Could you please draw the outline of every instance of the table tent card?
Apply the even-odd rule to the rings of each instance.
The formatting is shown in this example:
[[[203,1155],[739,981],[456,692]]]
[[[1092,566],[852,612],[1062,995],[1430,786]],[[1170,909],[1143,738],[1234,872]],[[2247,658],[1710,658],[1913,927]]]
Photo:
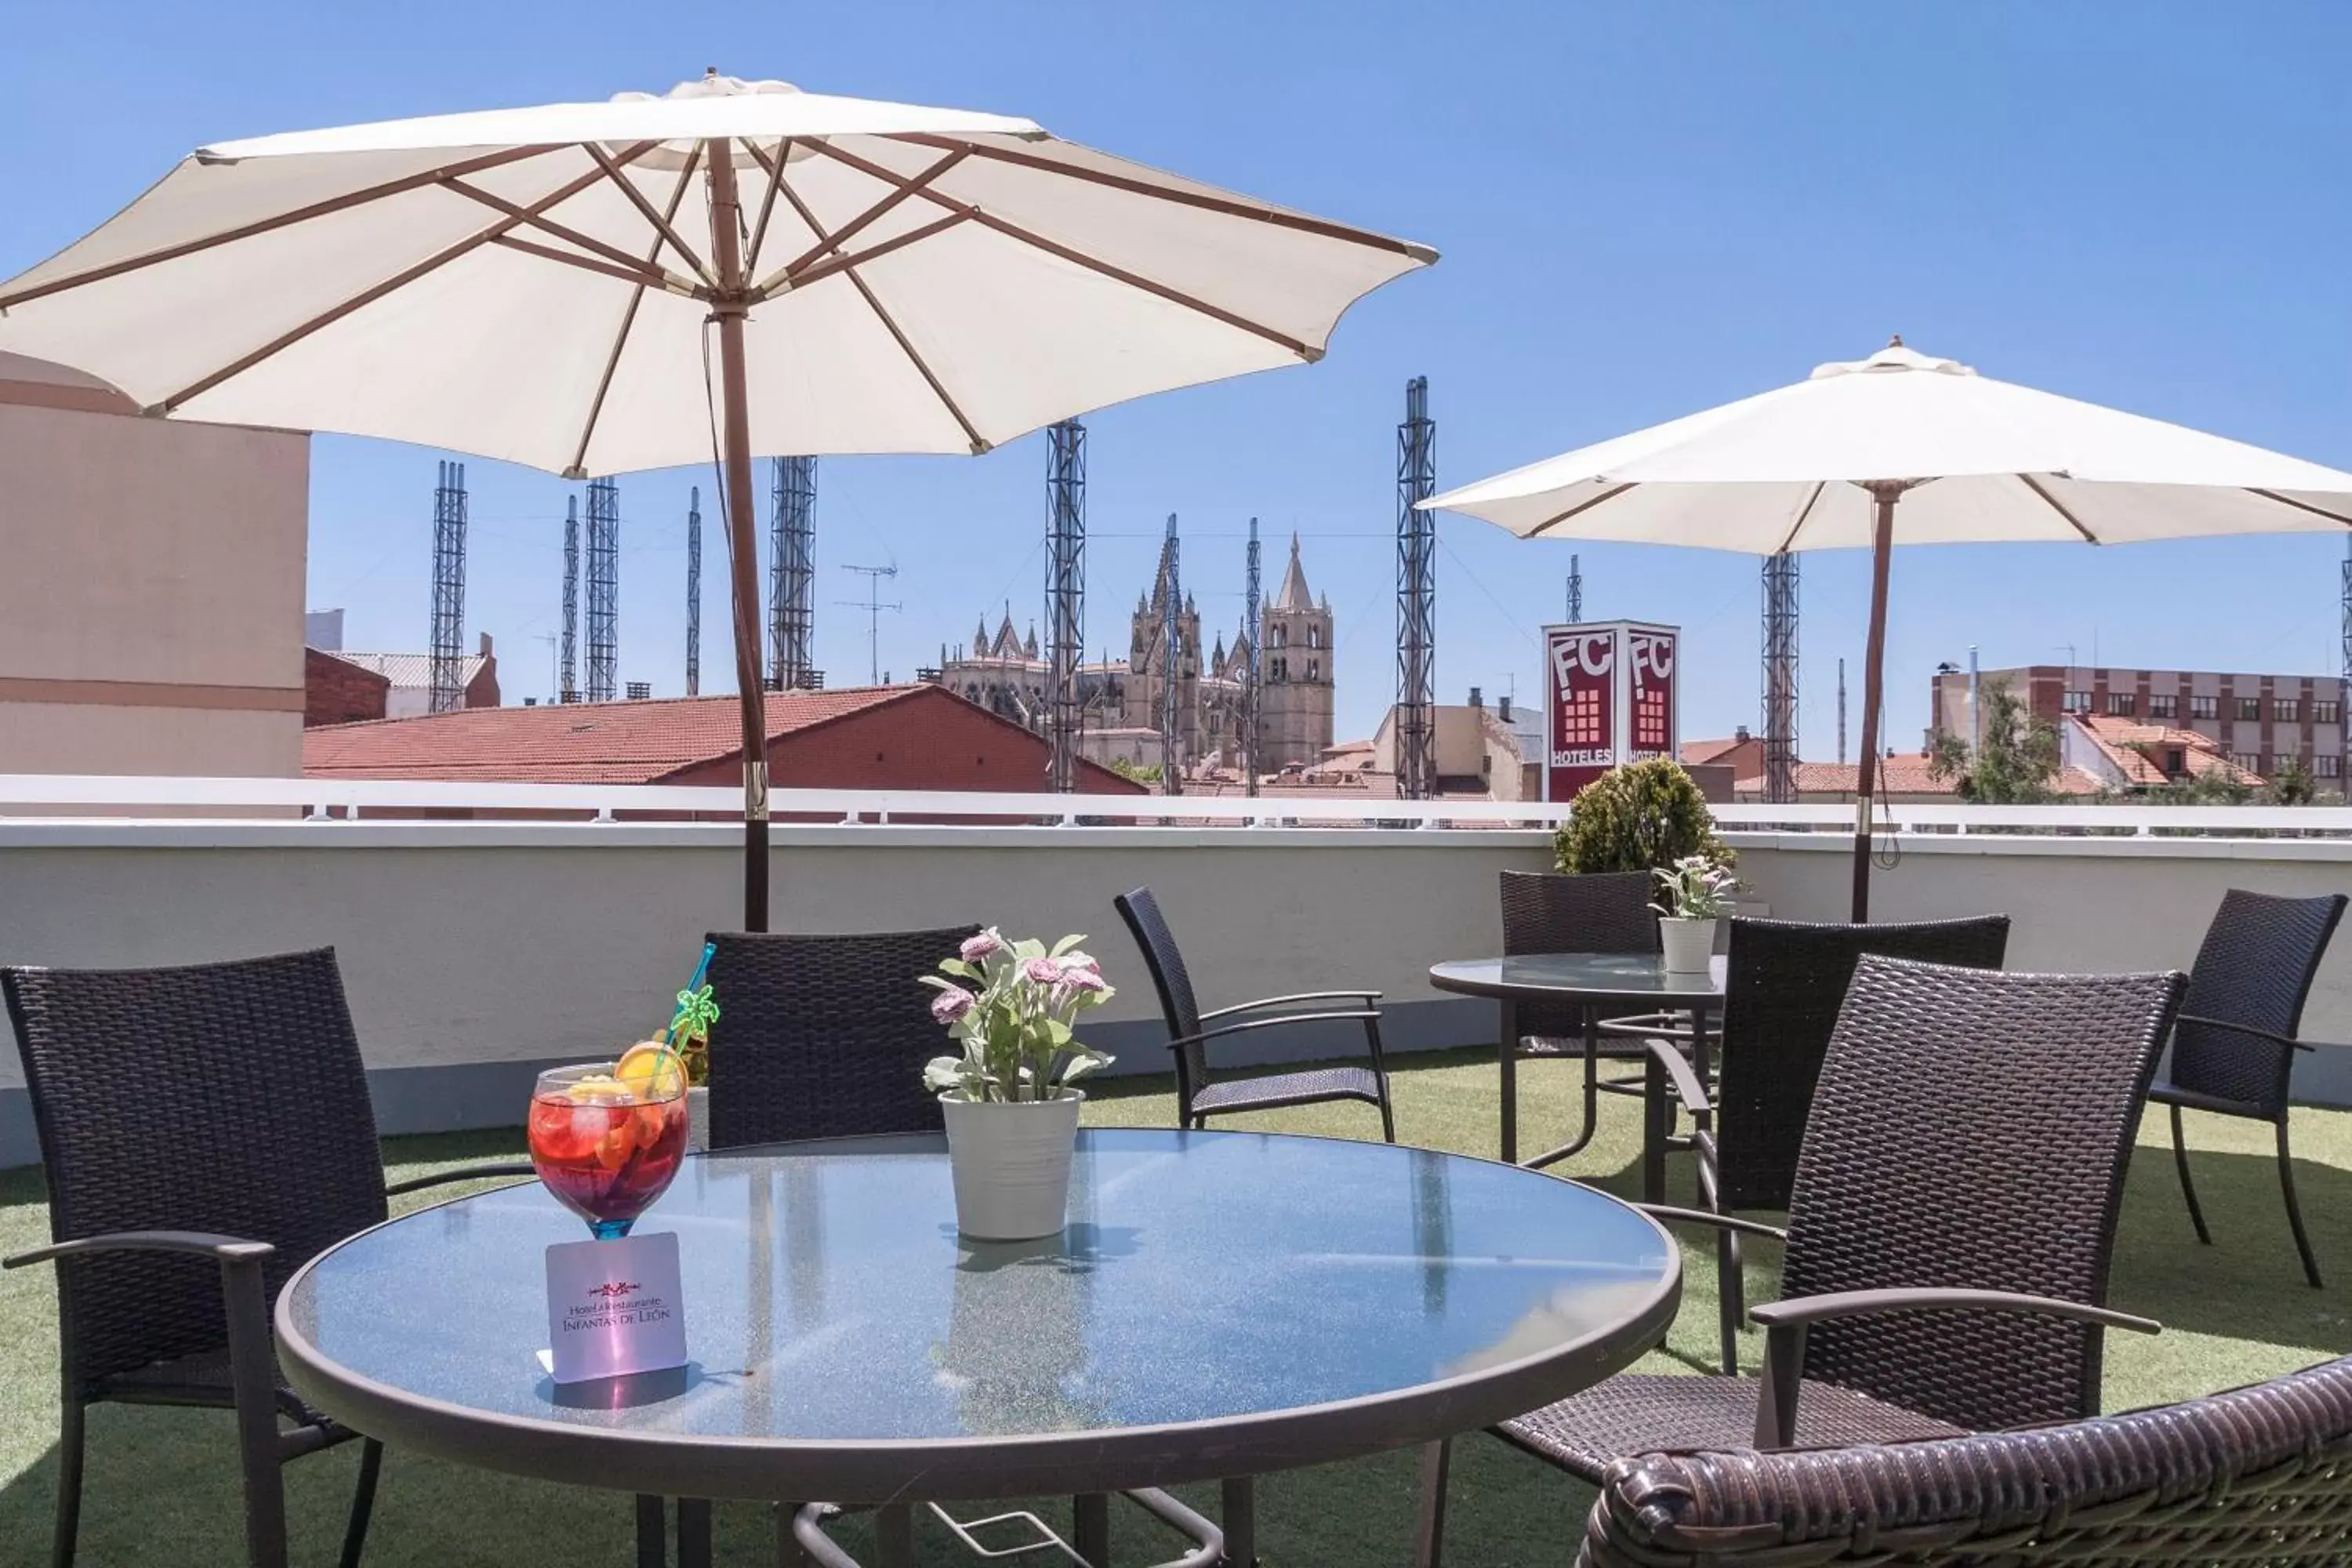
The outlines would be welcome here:
[[[683,1366],[688,1362],[677,1237],[673,1232],[651,1232],[619,1238],[553,1244],[546,1248],[550,1344],[552,1379],[559,1384]]]

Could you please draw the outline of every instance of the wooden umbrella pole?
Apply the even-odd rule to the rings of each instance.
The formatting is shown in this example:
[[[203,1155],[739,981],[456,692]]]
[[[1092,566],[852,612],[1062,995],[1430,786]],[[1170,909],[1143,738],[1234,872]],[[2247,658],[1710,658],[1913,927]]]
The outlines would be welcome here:
[[[756,933],[769,927],[769,807],[752,461],[747,421],[748,401],[743,338],[749,295],[740,250],[740,217],[731,140],[706,142],[712,253],[719,281],[712,304],[719,344],[721,410],[734,635],[743,742],[744,826],[744,929]]]
[[[1907,485],[1900,481],[1874,481],[1865,486],[1874,498],[1875,512],[1873,549],[1872,596],[1864,666],[1864,686],[1857,786],[1857,807],[1853,861],[1852,920],[1857,923],[1867,921],[1874,800],[1878,773],[1878,723],[1882,700],[1886,613],[1894,516],[1897,500]]]

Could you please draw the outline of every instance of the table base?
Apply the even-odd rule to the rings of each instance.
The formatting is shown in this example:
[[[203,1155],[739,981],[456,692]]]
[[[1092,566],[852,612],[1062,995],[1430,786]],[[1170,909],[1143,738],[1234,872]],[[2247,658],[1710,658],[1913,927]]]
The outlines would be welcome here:
[[[1598,1072],[1598,1023],[1604,1003],[1589,1003],[1583,1009],[1584,1079],[1581,1129],[1572,1141],[1521,1161],[1517,1152],[1517,1067],[1520,1059],[1517,1004],[1510,997],[1498,998],[1500,1033],[1498,1042],[1500,1120],[1499,1144],[1503,1162],[1539,1170],[1580,1153],[1596,1134],[1598,1094],[1601,1086]],[[1674,1136],[1674,1107],[1663,1069],[1654,1062],[1646,1062],[1640,1083],[1643,1102],[1643,1134],[1641,1166],[1642,1202],[1662,1204],[1665,1196],[1665,1155],[1673,1149],[1688,1145]],[[1703,1077],[1706,1074],[1709,1008],[1691,1006],[1694,1058]]]
[[[1075,1546],[1030,1512],[1005,1513],[964,1524],[933,1504],[928,1505],[979,1557],[992,1559],[1056,1550],[1080,1568],[1111,1568],[1108,1494],[1085,1494],[1073,1500]],[[1222,1483],[1226,1524],[1223,1530],[1163,1490],[1148,1489],[1120,1493],[1193,1542],[1194,1550],[1157,1568],[1254,1568],[1254,1482],[1244,1478]],[[824,1522],[845,1510],[821,1502],[795,1510],[780,1533],[782,1563],[825,1568],[862,1568],[860,1564],[824,1532]],[[912,1568],[912,1509],[900,1503],[876,1510],[876,1568]],[[1034,1540],[1001,1547],[987,1547],[971,1533],[978,1529],[1020,1521],[1037,1532]]]

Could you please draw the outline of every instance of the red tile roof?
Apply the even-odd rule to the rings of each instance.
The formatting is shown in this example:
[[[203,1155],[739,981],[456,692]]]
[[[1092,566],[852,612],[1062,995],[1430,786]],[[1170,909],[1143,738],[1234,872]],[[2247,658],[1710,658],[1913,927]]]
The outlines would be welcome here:
[[[741,752],[740,713],[735,696],[514,708],[481,708],[425,717],[320,727],[304,732],[304,775],[396,779],[492,780],[560,783],[646,784]],[[860,711],[943,690],[932,685],[767,693],[767,733],[772,745],[779,740]]]
[[[1936,778],[1929,773],[1926,753],[1896,753],[1883,760],[1874,786],[1878,795],[1957,795],[1957,777]],[[1830,795],[1853,796],[1858,788],[1858,763],[1799,762],[1795,784],[1800,796]],[[2065,768],[2048,785],[2060,796],[2096,794],[2099,784],[2080,769]],[[1743,800],[1761,797],[1765,783],[1761,775],[1737,781],[1734,795]]]
[[[1686,742],[1678,748],[1678,760],[1685,764],[1706,764],[1715,763],[1744,747],[1761,744],[1756,736],[1749,735]]]
[[[2217,773],[2233,783],[2259,787],[2262,777],[2231,763],[2213,739],[2190,731],[2116,717],[2081,714],[2068,716],[2133,785],[2159,786],[2172,781],[2150,752],[2179,749],[2188,775],[2200,778]]]

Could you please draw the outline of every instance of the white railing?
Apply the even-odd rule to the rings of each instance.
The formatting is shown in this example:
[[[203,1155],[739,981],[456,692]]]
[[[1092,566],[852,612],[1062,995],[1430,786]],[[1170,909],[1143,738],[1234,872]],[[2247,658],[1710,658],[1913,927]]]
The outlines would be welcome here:
[[[413,781],[32,774],[0,774],[0,814],[16,819],[162,811],[182,819],[204,814],[297,813],[317,822],[399,817],[418,813],[510,813],[607,821],[692,816],[721,820],[740,815],[741,794],[734,787]],[[861,824],[948,817],[1034,824],[1180,825],[1546,828],[1558,824],[1566,809],[1539,802],[1410,801],[1290,795],[1244,796],[782,789],[771,792],[771,811],[778,818]],[[2352,807],[2079,805],[1989,806],[1940,803],[1880,805],[1876,827],[1879,834],[2060,837],[2352,837]],[[1855,817],[1852,805],[1745,803],[1713,807],[1717,824],[1731,833],[1849,834]]]

